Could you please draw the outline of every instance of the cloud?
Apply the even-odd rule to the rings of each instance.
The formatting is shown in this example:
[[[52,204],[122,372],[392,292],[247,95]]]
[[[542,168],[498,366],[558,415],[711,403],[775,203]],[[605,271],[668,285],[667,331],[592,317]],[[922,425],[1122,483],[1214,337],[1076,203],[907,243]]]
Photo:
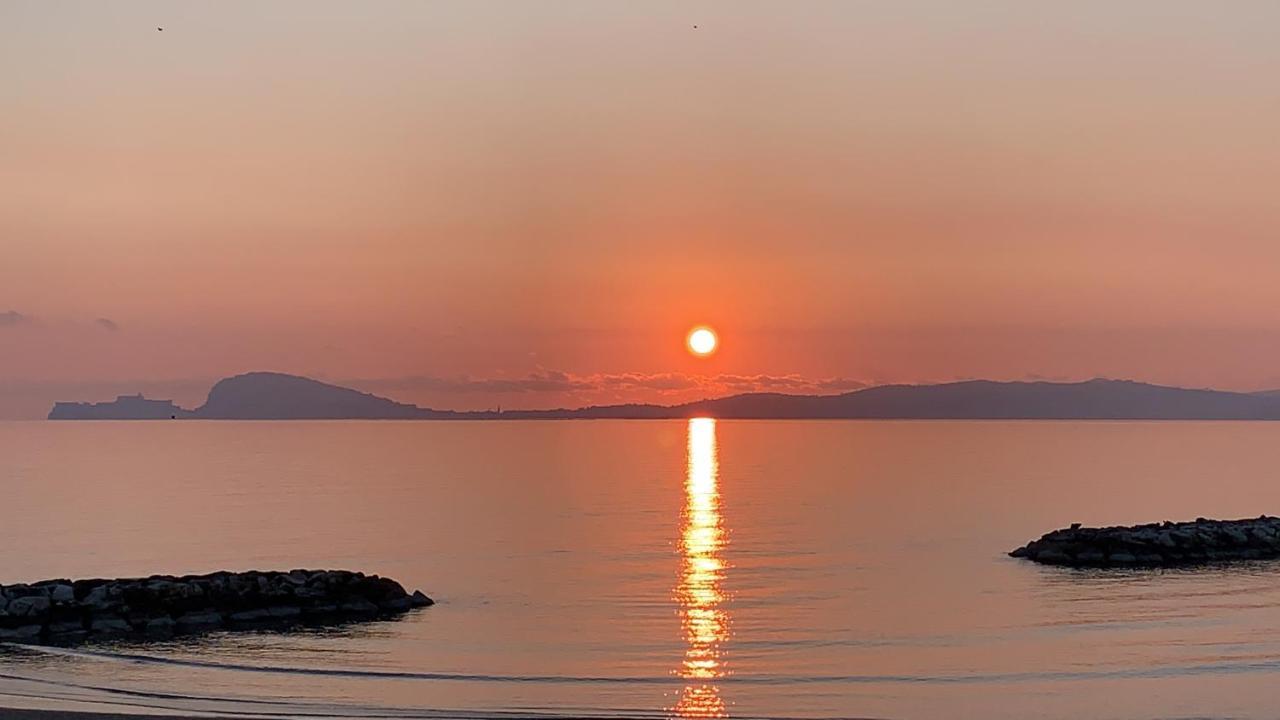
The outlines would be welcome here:
[[[0,327],[11,327],[29,323],[33,320],[28,316],[13,310],[4,312],[0,312]]]
[[[370,379],[349,381],[360,388],[376,390],[413,390],[455,393],[517,393],[540,392],[569,392],[594,389],[590,385],[563,372],[542,370],[518,377],[475,378],[468,376],[415,376],[392,379]]]
[[[798,375],[738,374],[695,375],[680,373],[604,373],[579,375],[555,370],[540,369],[526,375],[514,377],[428,376],[414,376],[402,378],[350,380],[349,384],[371,392],[430,392],[454,394],[474,393],[478,394],[601,393],[616,395],[635,393],[651,400],[652,396],[693,395],[704,397],[753,392],[774,392],[804,394],[826,394],[850,391],[868,386],[864,382],[848,378],[808,378]]]
[[[12,310],[0,312],[0,328],[21,326],[26,325],[48,327],[47,323],[38,321],[35,317]],[[121,330],[119,324],[108,318],[100,317],[93,320],[91,325],[110,332]],[[66,328],[79,328],[83,330],[88,327],[81,321],[59,321],[55,320],[53,325],[55,329],[59,327]]]
[[[640,389],[667,392],[693,389],[700,386],[698,377],[677,373],[659,373],[653,374],[625,373],[623,374],[603,374],[587,376],[587,381],[594,389],[609,390],[625,390]]]
[[[818,387],[823,390],[829,390],[839,392],[848,392],[868,387],[873,383],[847,378],[838,377],[825,379],[818,382]]]

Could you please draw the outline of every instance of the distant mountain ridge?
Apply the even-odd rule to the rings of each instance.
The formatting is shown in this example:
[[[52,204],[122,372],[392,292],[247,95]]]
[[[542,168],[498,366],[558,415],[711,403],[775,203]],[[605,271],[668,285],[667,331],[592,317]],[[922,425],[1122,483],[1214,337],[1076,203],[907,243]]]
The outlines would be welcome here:
[[[105,403],[56,403],[49,415],[50,420],[124,419],[229,419],[252,420],[345,419],[678,419],[699,416],[746,419],[945,419],[1280,420],[1280,391],[1251,393],[1170,387],[1125,380],[1096,379],[1082,382],[1002,382],[979,380],[930,385],[883,385],[836,395],[791,395],[772,393],[750,393],[674,405],[630,404],[563,409],[505,411],[455,411],[426,408],[299,376],[268,372],[251,372],[217,381],[203,406],[189,411],[168,401],[150,400],[136,394]]]

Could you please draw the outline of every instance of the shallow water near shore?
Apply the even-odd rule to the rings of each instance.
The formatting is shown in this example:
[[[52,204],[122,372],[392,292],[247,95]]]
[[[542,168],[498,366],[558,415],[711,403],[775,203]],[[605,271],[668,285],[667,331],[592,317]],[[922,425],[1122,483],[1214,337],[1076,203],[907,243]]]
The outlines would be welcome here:
[[[1280,423],[717,421],[637,422],[193,422],[0,423],[0,581],[335,566],[389,575],[439,602],[396,620],[290,633],[223,633],[150,644],[106,643],[64,648],[0,647],[0,706],[120,711],[383,717],[497,717],[515,715],[639,717],[1113,718],[1272,717],[1280,662],[1280,563],[1262,562],[1169,570],[1070,570],[1010,559],[1004,553],[1055,527],[1280,513]]]

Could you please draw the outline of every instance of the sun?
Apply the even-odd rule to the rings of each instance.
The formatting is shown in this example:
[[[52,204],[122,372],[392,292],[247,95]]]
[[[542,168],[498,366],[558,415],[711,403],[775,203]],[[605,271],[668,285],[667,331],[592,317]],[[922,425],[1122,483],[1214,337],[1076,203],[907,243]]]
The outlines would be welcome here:
[[[695,355],[704,357],[713,353],[717,348],[719,343],[717,335],[711,328],[704,326],[693,328],[689,333],[686,340],[687,346],[690,352]]]

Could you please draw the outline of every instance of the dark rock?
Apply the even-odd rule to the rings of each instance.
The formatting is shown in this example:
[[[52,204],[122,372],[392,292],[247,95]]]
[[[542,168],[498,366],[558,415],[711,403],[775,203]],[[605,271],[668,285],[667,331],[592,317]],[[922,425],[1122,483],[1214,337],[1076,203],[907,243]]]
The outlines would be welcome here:
[[[1253,519],[1220,521],[1199,518],[1195,521],[1176,523],[1168,521],[1130,527],[1087,528],[1075,523],[1068,528],[1054,531],[1008,553],[1013,557],[1022,557],[1045,564],[1084,567],[1130,566],[1159,566],[1245,559],[1263,559],[1280,557],[1280,519],[1268,516]]]
[[[202,632],[213,629],[220,628],[224,622],[220,613],[209,611],[187,613],[176,618],[176,631],[181,632]]]
[[[63,642],[76,641],[84,638],[88,634],[82,621],[62,621],[47,624],[46,631],[51,640],[58,642]]]
[[[342,613],[359,617],[371,617],[377,615],[379,611],[378,606],[367,600],[362,598],[353,599],[345,601],[339,604],[339,609]]]
[[[156,637],[168,637],[174,633],[176,628],[176,622],[171,618],[167,616],[160,616],[147,620],[142,630],[146,635]]]
[[[277,621],[295,621],[301,618],[302,613],[301,609],[295,606],[274,606],[267,609],[270,617]]]
[[[406,596],[380,601],[377,605],[378,609],[384,612],[404,612],[414,607],[412,599]]]
[[[325,621],[331,620],[340,614],[339,608],[336,604],[326,603],[318,603],[303,608],[303,614],[308,620]]]
[[[122,617],[109,615],[105,616],[94,617],[91,622],[90,631],[96,636],[119,636],[131,634],[134,630],[133,626]]]
[[[1055,549],[1047,549],[1039,552],[1034,558],[1037,561],[1046,564],[1071,564],[1072,558],[1062,551]]]
[[[52,604],[48,597],[41,595],[24,595],[11,600],[6,609],[8,615],[20,618],[44,618]]]
[[[48,592],[47,588],[22,584],[15,584],[13,585],[4,586],[4,591],[10,599],[25,597],[48,597]]]
[[[76,642],[87,636],[92,638],[134,635],[165,638],[175,633],[198,633],[222,628],[285,627],[304,622],[324,624],[393,616],[433,604],[421,591],[408,594],[400,583],[388,578],[341,570],[312,571],[297,569],[285,573],[253,571],[176,577],[159,575],[133,579],[52,580],[39,583],[0,586],[0,638],[34,642],[46,637],[51,642]]]
[[[7,641],[31,641],[39,638],[43,630],[43,625],[37,624],[28,624],[9,628],[0,628],[0,640]]]
[[[81,601],[81,604],[95,611],[111,611],[123,605],[123,594],[120,585],[103,584],[92,588]]]
[[[68,604],[76,602],[73,587],[69,584],[60,584],[51,587],[50,592],[50,601],[57,604]]]
[[[243,624],[267,622],[271,620],[271,613],[265,608],[258,608],[260,609],[247,610],[234,613],[229,616],[228,620],[233,623]]]

